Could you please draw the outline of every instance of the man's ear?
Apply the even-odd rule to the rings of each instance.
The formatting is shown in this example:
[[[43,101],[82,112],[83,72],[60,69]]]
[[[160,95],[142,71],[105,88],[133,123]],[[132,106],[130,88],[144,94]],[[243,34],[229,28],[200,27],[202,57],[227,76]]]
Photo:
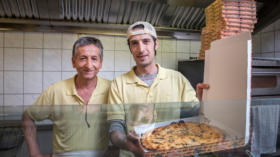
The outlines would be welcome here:
[[[77,58],[73,57],[72,58],[72,67],[75,68],[76,68],[75,65],[75,59]]]
[[[103,60],[102,58],[100,61],[101,66],[100,64],[100,70],[102,68]]]
[[[159,43],[158,39],[156,39],[155,44],[155,49],[156,51],[159,45]]]

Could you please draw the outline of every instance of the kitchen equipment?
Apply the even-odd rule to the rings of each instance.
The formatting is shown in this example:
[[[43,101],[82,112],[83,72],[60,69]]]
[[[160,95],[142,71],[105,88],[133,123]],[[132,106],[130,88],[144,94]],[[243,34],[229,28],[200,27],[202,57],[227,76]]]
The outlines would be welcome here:
[[[266,96],[273,96],[275,97],[280,96],[280,58],[266,58],[254,57],[252,61],[252,95],[253,97]]]
[[[15,122],[15,121],[12,122],[8,121],[4,121],[6,122],[1,122],[0,131],[0,156],[3,157],[15,157],[17,154],[18,150],[20,150],[23,143],[24,139],[23,133],[21,129],[20,121]]]

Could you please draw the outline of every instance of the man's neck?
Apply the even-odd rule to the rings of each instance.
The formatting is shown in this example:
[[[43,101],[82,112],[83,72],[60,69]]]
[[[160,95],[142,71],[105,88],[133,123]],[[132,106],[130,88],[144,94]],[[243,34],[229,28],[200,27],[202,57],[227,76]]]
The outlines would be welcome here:
[[[136,74],[141,76],[150,75],[156,73],[158,70],[158,66],[157,68],[156,64],[151,64],[147,66],[136,66],[135,73],[136,71]]]
[[[81,78],[78,76],[75,78],[75,85],[77,89],[89,89],[87,90],[94,89],[96,87],[97,81],[97,77],[96,77],[93,79],[89,80]]]

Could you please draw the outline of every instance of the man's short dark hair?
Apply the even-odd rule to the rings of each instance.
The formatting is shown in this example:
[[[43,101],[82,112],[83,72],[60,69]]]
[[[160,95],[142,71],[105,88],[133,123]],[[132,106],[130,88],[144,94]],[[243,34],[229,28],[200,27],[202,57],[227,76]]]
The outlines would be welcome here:
[[[100,40],[96,38],[92,37],[82,37],[80,38],[74,43],[72,51],[72,57],[76,57],[77,53],[77,49],[80,47],[84,46],[91,45],[91,44],[97,46],[100,50],[100,58],[103,59],[103,46]]]

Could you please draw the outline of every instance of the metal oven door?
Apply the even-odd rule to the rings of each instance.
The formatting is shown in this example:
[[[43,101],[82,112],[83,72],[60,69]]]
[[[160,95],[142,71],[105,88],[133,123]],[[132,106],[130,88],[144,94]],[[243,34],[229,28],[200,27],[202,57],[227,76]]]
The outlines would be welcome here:
[[[252,71],[252,96],[273,96],[280,95],[280,69],[278,68],[253,68]]]

